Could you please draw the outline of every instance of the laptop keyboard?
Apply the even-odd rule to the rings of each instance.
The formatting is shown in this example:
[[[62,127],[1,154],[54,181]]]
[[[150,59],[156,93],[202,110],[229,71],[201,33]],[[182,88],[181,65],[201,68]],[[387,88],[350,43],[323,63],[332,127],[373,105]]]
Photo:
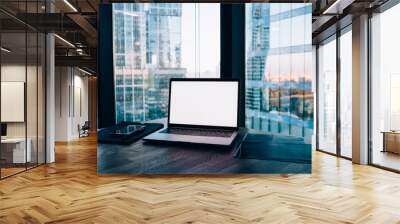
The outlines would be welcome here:
[[[202,136],[221,137],[231,137],[233,133],[233,131],[223,130],[203,129],[183,128],[167,128],[166,130],[162,131],[163,133],[176,134],[183,135]]]

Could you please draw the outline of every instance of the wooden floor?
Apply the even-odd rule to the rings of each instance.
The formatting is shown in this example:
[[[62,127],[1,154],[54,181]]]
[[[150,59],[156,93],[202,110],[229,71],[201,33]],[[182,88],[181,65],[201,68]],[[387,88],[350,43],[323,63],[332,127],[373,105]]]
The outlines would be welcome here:
[[[398,154],[393,153],[389,152],[383,152],[376,150],[375,149],[373,156],[373,163],[378,165],[386,167],[397,170],[400,170],[400,155]]]
[[[96,143],[94,138],[87,138],[84,140],[67,144],[57,144],[57,163],[40,167],[10,178],[0,181],[0,223],[180,223],[386,223],[400,223],[400,175],[372,167],[353,165],[348,161],[317,152],[313,153],[313,175],[247,175],[225,176],[159,176],[155,177],[111,176],[97,176],[96,171]]]
[[[10,176],[17,173],[22,172],[26,170],[25,167],[23,168],[0,168],[1,169],[1,173],[2,177],[5,177]]]

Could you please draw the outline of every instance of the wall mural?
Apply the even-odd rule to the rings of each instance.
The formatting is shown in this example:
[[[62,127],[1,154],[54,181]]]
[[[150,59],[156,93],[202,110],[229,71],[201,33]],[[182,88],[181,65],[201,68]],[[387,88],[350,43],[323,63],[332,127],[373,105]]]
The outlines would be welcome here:
[[[248,3],[240,5],[222,6],[218,3],[113,3],[112,8],[113,57],[114,69],[115,116],[116,124],[99,132],[98,159],[98,173],[158,174],[245,173],[311,173],[311,141],[313,133],[313,118],[314,104],[312,68],[311,17],[312,6],[308,3]],[[160,144],[140,140],[149,133],[145,131],[132,137],[113,139],[112,134],[129,125],[144,125],[146,130],[157,131],[157,123],[166,125],[169,107],[169,86],[171,78],[220,78],[221,58],[226,57],[221,51],[221,7],[243,7],[245,29],[243,45],[245,49],[245,88],[244,95],[245,127],[240,128],[233,144],[223,150],[212,145]]]

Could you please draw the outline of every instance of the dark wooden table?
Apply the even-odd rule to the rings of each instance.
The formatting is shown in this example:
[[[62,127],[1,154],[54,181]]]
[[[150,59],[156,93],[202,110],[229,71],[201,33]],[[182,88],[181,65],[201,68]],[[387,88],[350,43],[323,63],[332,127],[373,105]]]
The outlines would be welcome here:
[[[249,174],[260,173],[286,174],[293,173],[311,173],[311,162],[307,163],[299,163],[275,160],[249,159],[241,158],[241,144],[245,134],[245,129],[240,129],[238,137],[231,148],[224,148],[206,145],[195,145],[150,143],[140,140],[129,145],[103,144],[98,144],[97,152],[98,161],[97,168],[99,174],[128,174],[137,175],[150,174],[154,175],[167,174],[232,174],[245,173]]]

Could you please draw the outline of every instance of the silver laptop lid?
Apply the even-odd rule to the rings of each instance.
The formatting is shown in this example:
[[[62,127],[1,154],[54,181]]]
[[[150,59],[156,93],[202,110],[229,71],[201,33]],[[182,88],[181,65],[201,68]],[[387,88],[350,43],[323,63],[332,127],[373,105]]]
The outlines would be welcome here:
[[[239,90],[239,80],[205,79],[171,79],[170,83],[169,104],[169,109],[168,122],[169,126],[177,126],[200,127],[216,128],[237,129],[238,125]]]

